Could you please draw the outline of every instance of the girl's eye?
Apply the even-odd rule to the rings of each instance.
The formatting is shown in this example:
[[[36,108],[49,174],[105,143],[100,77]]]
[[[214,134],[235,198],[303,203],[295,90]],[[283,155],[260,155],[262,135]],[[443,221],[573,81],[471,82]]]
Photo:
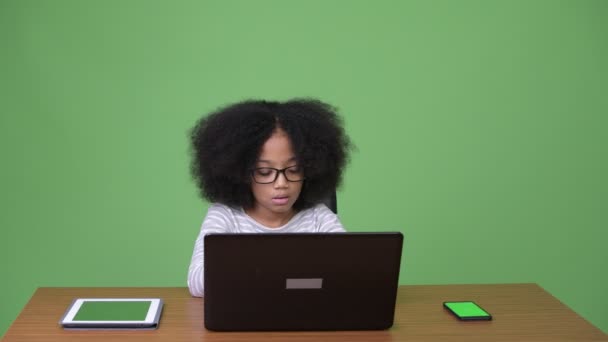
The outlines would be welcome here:
[[[271,175],[272,171],[271,169],[258,169],[257,168],[256,173],[262,176],[267,176]]]

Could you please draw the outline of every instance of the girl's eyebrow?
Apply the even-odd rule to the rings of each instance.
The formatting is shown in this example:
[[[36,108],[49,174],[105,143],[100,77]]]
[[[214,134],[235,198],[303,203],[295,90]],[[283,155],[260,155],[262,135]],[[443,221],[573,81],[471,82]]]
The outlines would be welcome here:
[[[272,162],[273,161],[265,160],[259,160],[256,162],[261,163],[266,163],[271,164]],[[287,162],[291,162],[296,161],[296,157],[291,157],[291,158],[287,160]]]

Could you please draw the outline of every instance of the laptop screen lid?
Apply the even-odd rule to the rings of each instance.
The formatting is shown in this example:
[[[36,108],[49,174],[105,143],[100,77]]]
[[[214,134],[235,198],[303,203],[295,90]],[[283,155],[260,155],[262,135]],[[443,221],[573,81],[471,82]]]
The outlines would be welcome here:
[[[210,330],[221,331],[338,330],[377,330],[390,328],[393,322],[400,266],[403,236],[398,232],[378,233],[284,233],[262,234],[210,234],[205,237],[205,284],[204,307],[205,327]]]

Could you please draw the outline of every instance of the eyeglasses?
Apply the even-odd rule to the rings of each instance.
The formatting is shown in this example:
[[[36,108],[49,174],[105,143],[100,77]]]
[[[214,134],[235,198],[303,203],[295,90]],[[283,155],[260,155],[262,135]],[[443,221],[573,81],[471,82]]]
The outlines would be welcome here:
[[[282,173],[287,181],[294,182],[299,182],[304,180],[303,172],[299,166],[295,165],[283,169],[279,169],[266,167],[253,169],[252,172],[252,176],[255,182],[259,184],[267,184],[274,183],[277,179],[279,174]]]

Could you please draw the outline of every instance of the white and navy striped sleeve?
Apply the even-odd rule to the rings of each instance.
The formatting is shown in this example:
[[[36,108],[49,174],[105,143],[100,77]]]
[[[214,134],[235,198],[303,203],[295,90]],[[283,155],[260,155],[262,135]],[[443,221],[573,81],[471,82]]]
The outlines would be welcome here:
[[[316,227],[318,230],[318,232],[346,232],[340,221],[337,215],[331,211],[328,207],[323,204],[321,204],[314,207],[315,214],[316,220]]]
[[[213,233],[226,233],[231,231],[231,221],[228,207],[218,204],[212,204],[209,208],[206,216],[202,224],[200,232],[197,239],[196,238],[194,249],[188,273],[188,287],[192,296],[198,297],[202,297],[204,293],[204,239],[205,235]]]

